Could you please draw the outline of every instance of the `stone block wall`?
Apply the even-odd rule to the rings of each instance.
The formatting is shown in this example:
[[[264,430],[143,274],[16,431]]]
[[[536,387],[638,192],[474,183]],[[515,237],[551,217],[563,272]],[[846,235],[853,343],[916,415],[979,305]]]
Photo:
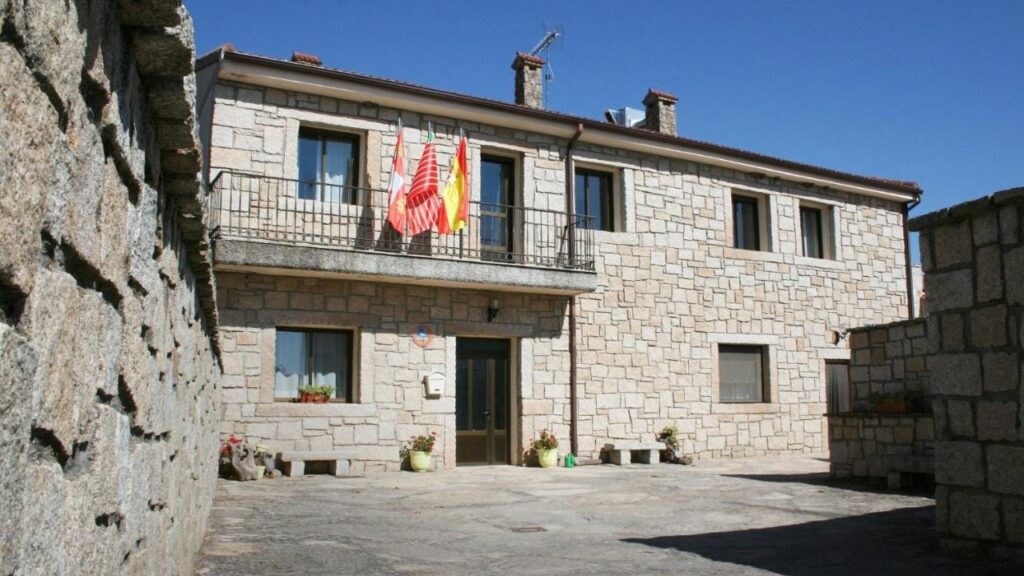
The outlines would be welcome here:
[[[219,401],[215,293],[203,219],[204,194],[198,178],[200,157],[194,112],[193,42],[191,20],[179,1],[74,2],[38,0],[0,2],[0,390],[0,575],[188,574],[203,533],[215,483]]]
[[[892,415],[865,413],[850,413],[829,416],[830,467],[832,476],[838,478],[866,478],[886,480],[891,488],[901,488],[901,473],[933,474],[934,446],[934,418],[929,414],[904,414]]]
[[[927,366],[928,341],[925,322],[922,318],[888,324],[851,329],[849,335],[851,352],[850,371],[850,402],[854,409],[866,408],[872,394],[907,392],[923,397],[927,395],[929,376]]]
[[[849,333],[849,344],[851,349],[850,374],[850,393],[851,413],[828,415],[831,475],[838,478],[862,478],[887,479],[891,488],[900,488],[900,473],[933,474],[934,419],[930,412],[927,358],[928,342],[925,320],[915,319],[887,324],[852,329]],[[898,415],[888,415],[869,412],[871,394],[907,392],[913,394],[908,407],[913,413]]]
[[[616,232],[595,232],[597,291],[579,297],[579,425],[581,457],[596,457],[603,443],[613,440],[651,440],[664,425],[678,425],[687,450],[699,458],[818,451],[825,447],[825,360],[849,358],[848,348],[832,344],[828,334],[855,326],[889,322],[907,317],[902,214],[899,203],[781,181],[713,167],[580,143],[575,152],[576,165],[613,173],[617,216]],[[282,178],[296,178],[298,130],[305,125],[360,134],[362,145],[360,185],[378,189],[386,187],[395,150],[397,118],[402,117],[410,174],[425,142],[428,121],[434,126],[439,166],[448,166],[460,128],[470,137],[469,161],[472,175],[479,174],[481,153],[501,154],[515,158],[519,204],[532,208],[565,210],[565,141],[546,135],[316,95],[222,81],[215,85],[209,122],[211,177],[223,169]],[[718,344],[751,344],[767,346],[770,358],[771,402],[754,406],[719,404],[716,381]],[[765,197],[771,251],[757,252],[732,249],[727,223],[731,190],[742,190]],[[569,412],[559,410],[568,394],[568,348],[564,333],[550,342],[551,356],[539,354],[550,345],[544,341],[534,350],[536,382],[544,383],[546,421],[558,414],[557,429],[567,431]],[[799,208],[802,201],[827,206],[835,216],[835,259],[811,259],[799,255]],[[448,304],[439,304],[423,317],[446,324]],[[256,423],[255,414],[246,414],[244,424]],[[249,330],[249,321],[232,325]],[[477,195],[479,178],[470,179]]]
[[[1024,381],[1021,377],[1024,344],[1024,188],[1013,189],[911,220],[912,229],[919,231],[928,307],[929,363],[937,439],[935,449],[937,526],[947,548],[965,552],[983,552],[1024,561]]]
[[[399,470],[399,451],[411,435],[438,434],[434,466],[447,469],[455,467],[455,356],[457,335],[514,339],[512,429],[513,462],[518,462],[530,439],[546,427],[565,440],[569,435],[569,389],[560,383],[568,379],[567,339],[565,335],[567,298],[379,283],[218,272],[218,284],[224,357],[222,434],[235,434],[276,451],[354,449],[353,473]],[[353,353],[355,390],[352,403],[306,404],[274,400],[276,327],[349,328],[356,333]],[[426,397],[422,378],[436,371],[449,377],[441,398]],[[413,336],[422,324],[429,327],[434,337],[423,347],[415,343]],[[498,299],[500,313],[491,322],[486,319],[490,300]]]

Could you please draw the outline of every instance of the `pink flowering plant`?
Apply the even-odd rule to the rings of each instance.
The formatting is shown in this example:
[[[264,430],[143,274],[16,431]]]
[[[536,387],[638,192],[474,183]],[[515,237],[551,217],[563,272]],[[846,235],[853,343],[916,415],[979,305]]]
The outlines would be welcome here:
[[[403,450],[403,455],[407,455],[410,452],[422,452],[431,453],[436,442],[437,438],[436,432],[432,432],[428,435],[411,436],[404,449]]]
[[[530,445],[532,450],[539,451],[554,449],[558,448],[558,441],[554,433],[549,432],[547,429],[543,429],[538,438],[531,441]]]

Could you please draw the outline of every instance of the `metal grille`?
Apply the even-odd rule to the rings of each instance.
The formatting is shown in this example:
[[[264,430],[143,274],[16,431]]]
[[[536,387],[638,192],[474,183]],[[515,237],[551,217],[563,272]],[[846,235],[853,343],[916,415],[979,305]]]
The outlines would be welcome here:
[[[560,211],[470,201],[468,226],[456,233],[443,235],[430,231],[411,237],[398,234],[387,221],[387,190],[309,182],[234,172],[221,172],[213,182],[210,200],[211,226],[215,238],[247,239],[319,247],[404,254],[441,258],[498,262],[518,265],[594,271],[593,235],[588,217],[580,215],[570,218]],[[317,194],[306,193],[312,189],[319,190]]]

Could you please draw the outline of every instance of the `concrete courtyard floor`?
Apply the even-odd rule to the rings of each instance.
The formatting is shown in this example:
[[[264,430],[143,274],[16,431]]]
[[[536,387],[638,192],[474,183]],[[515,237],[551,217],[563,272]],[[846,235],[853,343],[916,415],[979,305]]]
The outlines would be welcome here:
[[[790,576],[1006,574],[1001,570],[972,565],[941,555],[934,530],[934,501],[926,496],[876,492],[862,485],[834,483],[827,478],[828,462],[821,456],[788,456],[701,462],[693,466],[668,465],[620,467],[606,465],[551,469],[510,467],[472,467],[422,474],[408,472],[349,478],[321,476],[242,483],[221,480],[196,573],[202,575],[322,575],[333,574],[544,575],[575,574],[783,575]]]

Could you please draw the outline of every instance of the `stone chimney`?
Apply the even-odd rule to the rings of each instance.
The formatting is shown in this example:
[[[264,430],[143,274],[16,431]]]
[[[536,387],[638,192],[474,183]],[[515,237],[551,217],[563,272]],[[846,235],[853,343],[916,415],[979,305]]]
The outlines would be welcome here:
[[[650,89],[643,100],[646,109],[645,114],[644,128],[657,132],[674,136],[677,136],[676,115],[676,110],[675,106],[678,98],[670,93]]]
[[[540,57],[526,53],[517,52],[512,68],[516,71],[515,82],[515,103],[533,108],[541,109],[544,107],[543,100],[543,84],[542,77],[545,61]]]

